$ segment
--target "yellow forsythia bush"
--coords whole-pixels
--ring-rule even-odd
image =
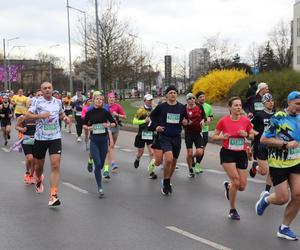
[[[208,102],[217,102],[223,100],[227,97],[228,92],[233,85],[238,81],[242,79],[247,77],[248,75],[245,70],[235,69],[224,69],[222,70],[216,70],[212,71],[205,76],[198,79],[194,83],[192,92],[195,94],[199,91],[204,91],[205,95]]]

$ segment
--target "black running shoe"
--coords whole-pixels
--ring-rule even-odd
[[[151,172],[149,178],[152,179],[157,179],[157,175],[153,172]]]
[[[255,177],[257,171],[256,168],[258,164],[256,163],[258,162],[254,162],[253,161],[252,166],[249,171],[249,175],[253,178]]]
[[[134,162],[134,167],[137,168],[139,167],[139,162],[140,162],[137,158]]]
[[[92,160],[88,160],[87,168],[88,172],[92,172],[93,170],[93,161]]]
[[[225,196],[227,199],[228,201],[229,199],[229,182],[228,181],[224,181],[223,184],[225,188]]]

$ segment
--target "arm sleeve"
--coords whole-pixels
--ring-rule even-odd
[[[134,117],[133,121],[133,125],[140,125],[145,124],[145,120],[144,119],[142,120],[137,119],[139,118]]]

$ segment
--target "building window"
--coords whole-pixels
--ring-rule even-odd
[[[297,46],[297,64],[300,64],[300,46]]]
[[[297,37],[299,37],[300,35],[300,18],[297,18]]]

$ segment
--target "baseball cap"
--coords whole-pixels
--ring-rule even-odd
[[[273,100],[273,98],[271,94],[269,93],[267,93],[263,95],[262,98],[262,103],[263,103]]]
[[[262,82],[260,83],[259,84],[257,88],[256,94],[257,94],[263,89],[268,87],[267,83]]]
[[[193,97],[195,98],[195,95],[192,93],[188,93],[186,96],[186,100],[188,100]]]
[[[293,91],[291,92],[290,92],[287,98],[288,103],[290,101],[292,101],[296,99],[300,99],[300,92],[298,91]]]
[[[149,100],[147,101],[152,100],[153,100],[153,96],[151,94],[147,94],[144,96],[144,100]]]

